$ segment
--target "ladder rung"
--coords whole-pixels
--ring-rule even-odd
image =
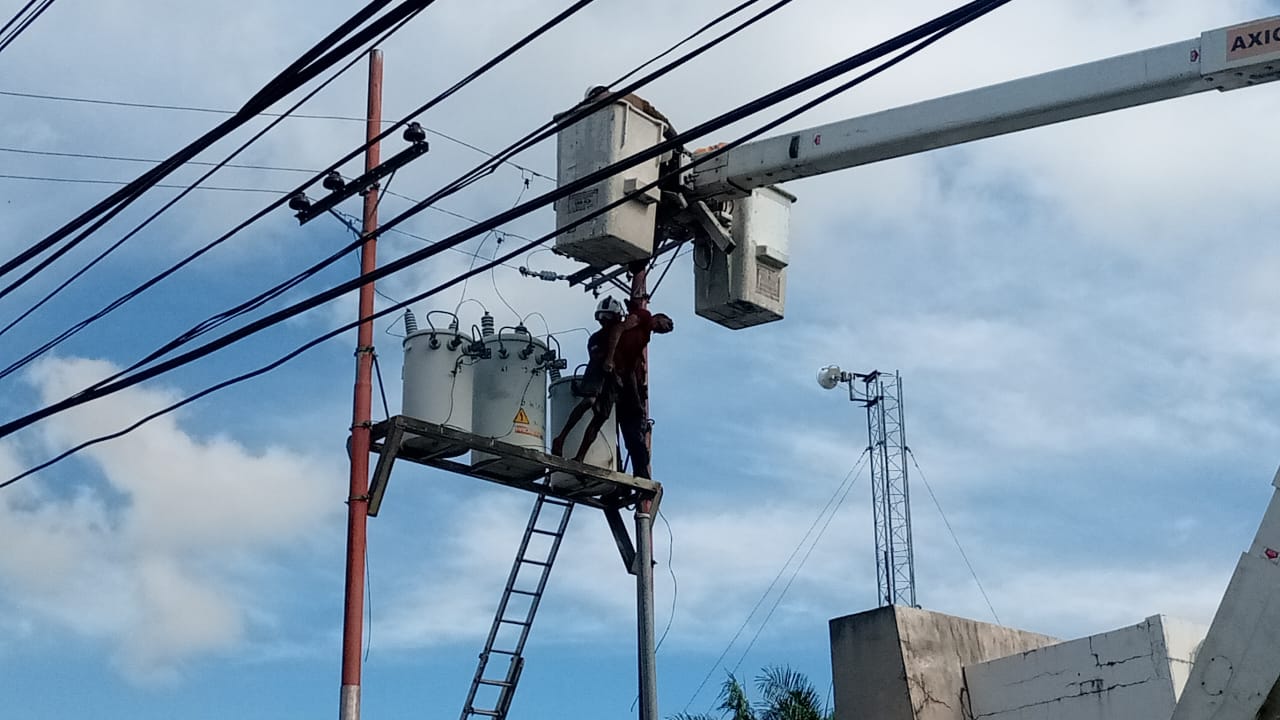
[[[532,624],[527,621],[512,620],[504,618],[499,620],[500,623],[510,624],[524,626],[528,627]]]
[[[525,559],[521,557],[520,562],[528,564],[546,567],[550,567],[551,563],[543,561]]]
[[[500,687],[512,687],[513,683],[503,680],[494,680],[482,678],[476,682],[482,685],[486,685]]]
[[[544,504],[548,504],[566,508],[571,506],[574,504],[572,502],[564,501],[544,496],[543,501]]]
[[[526,596],[536,597],[540,594],[536,592],[516,589],[513,588],[508,591],[513,594],[525,595]]]
[[[491,653],[511,656],[515,656],[518,654],[516,651],[508,650],[495,649],[491,649],[487,652]]]
[[[490,717],[502,717],[496,710],[491,710],[471,708],[466,713],[470,715],[480,715]]]
[[[533,528],[531,531],[532,533],[550,536],[557,537],[561,536],[561,533],[557,531],[540,529],[541,528]]]

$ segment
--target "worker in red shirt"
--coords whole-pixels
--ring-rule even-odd
[[[648,420],[645,406],[648,395],[645,351],[653,333],[665,334],[674,330],[674,321],[663,313],[652,314],[634,298],[628,301],[629,313],[622,324],[616,346],[612,353],[612,371],[618,385],[616,403],[617,422],[631,460],[632,474],[646,479],[651,478],[650,454],[647,442]],[[611,368],[607,362],[606,371]]]
[[[573,459],[581,463],[613,409],[619,385],[613,377],[613,363],[612,356],[619,342],[623,326],[624,309],[622,303],[611,297],[605,297],[597,306],[595,317],[601,327],[588,338],[588,363],[582,379],[574,384],[574,393],[581,399],[571,412],[559,434],[551,440],[551,454],[563,457],[565,440],[571,431],[590,410],[592,416],[584,433],[582,441]]]

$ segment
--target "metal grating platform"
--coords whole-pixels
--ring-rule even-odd
[[[634,504],[638,500],[650,500],[656,506],[661,497],[663,487],[657,482],[598,467],[577,462],[543,452],[504,443],[448,427],[397,414],[371,428],[371,452],[380,455],[370,483],[369,516],[376,516],[387,487],[394,462],[398,459],[465,475],[538,494],[567,500],[584,505],[613,511]],[[416,452],[401,445],[405,435],[416,435],[540,467],[542,472],[529,478],[519,479],[486,473],[484,464],[474,466],[453,460]],[[563,472],[604,484],[609,488],[604,493],[587,496],[577,492],[557,490],[544,481],[551,472]]]

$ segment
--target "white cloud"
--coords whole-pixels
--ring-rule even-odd
[[[1195,488],[1207,511],[1225,514],[1255,479],[1234,474],[1276,446],[1280,424],[1266,399],[1275,378],[1278,256],[1258,229],[1275,226],[1268,174],[1276,90],[1260,88],[1121,113],[798,183],[788,321],[733,337],[691,317],[686,264],[676,267],[659,301],[682,325],[659,352],[660,470],[671,475],[666,511],[673,525],[680,601],[667,649],[692,655],[720,649],[773,578],[847,467],[861,416],[813,388],[812,371],[825,361],[905,371],[911,434],[1004,621],[1062,635],[1101,631],[1161,611],[1206,620],[1230,567],[1196,546],[1229,531],[1202,521],[1170,560],[1153,541],[1120,553],[1118,532],[1155,536],[1167,529],[1170,494],[1157,492],[1115,527],[1070,527],[1064,495],[1098,504],[1133,484],[1158,485],[1179,462],[1184,485],[1205,465],[1221,466],[1218,491]],[[228,437],[195,435],[180,415],[84,454],[103,483],[50,473],[0,494],[0,581],[17,612],[0,624],[4,637],[29,638],[33,625],[55,627],[100,641],[134,679],[162,679],[191,660],[228,652],[261,626],[306,633],[262,596],[293,592],[268,584],[262,564],[307,542],[342,492],[334,466],[277,447],[252,452]],[[7,50],[13,89],[231,107],[345,10],[333,3],[247,4],[229,21],[224,8],[152,3],[98,4],[48,19],[51,34],[79,51],[60,55],[39,44]],[[1193,36],[1202,30],[1275,11],[1273,2],[1018,2],[790,126],[807,126]],[[531,499],[485,492],[474,506],[437,508],[371,546],[375,574],[409,554],[386,589],[375,575],[373,650],[458,646],[469,663],[486,631]],[[424,119],[429,124],[493,150],[579,98],[582,90],[650,55],[690,12],[687,1],[600,6]],[[706,59],[643,92],[682,128],[946,9],[948,2],[910,4],[798,3]],[[387,47],[388,116],[429,96],[551,12],[547,4],[490,1],[435,6]],[[535,635],[543,642],[586,643],[629,635],[634,590],[597,515],[580,510]],[[4,100],[0,138],[7,144],[56,150],[152,155],[175,148],[212,118]],[[874,603],[867,488],[859,484],[761,637],[827,620]],[[284,213],[162,288],[154,306],[160,321],[222,309],[165,301],[211,288],[242,295],[300,268],[345,230],[298,232]],[[208,195],[137,241],[127,260],[83,282],[95,308],[117,284],[191,249],[269,198]],[[916,527],[922,599],[934,609],[985,618],[984,603],[917,490]],[[170,393],[134,391],[47,424],[0,457],[7,470],[167,403]],[[286,123],[245,160],[314,167],[360,140],[359,124]],[[87,191],[14,190],[0,210],[8,248],[101,196]],[[588,296],[498,270],[503,295],[523,314],[538,309],[556,330],[590,320]],[[480,157],[433,136],[432,155],[399,175],[395,190],[421,196]],[[467,267],[468,257],[449,252],[379,286],[394,298],[414,294]],[[449,205],[476,218],[510,205],[520,176],[505,171]],[[347,375],[303,380],[313,395],[279,399],[265,382],[258,405],[298,403],[281,417],[350,397]],[[73,391],[108,367],[87,361],[58,361],[35,374],[46,399]],[[364,99],[359,70],[320,97],[308,111],[358,114]],[[347,296],[289,327],[299,335],[350,320],[355,302]],[[85,177],[128,176],[119,166],[49,164],[22,166]],[[99,348],[113,358],[134,352],[149,328],[135,324]],[[405,228],[434,239],[463,225],[427,212]],[[512,318],[483,275],[468,290],[501,318]],[[228,183],[275,187],[295,177],[228,172]],[[379,255],[392,259],[421,244],[388,234]],[[545,172],[555,166],[550,142],[521,159]],[[385,378],[394,384],[397,346],[382,345]],[[659,566],[659,619],[664,621],[671,585]],[[513,230],[532,236],[551,227],[545,214]],[[666,531],[659,522],[657,560],[666,564]],[[422,307],[453,307],[457,289]],[[545,252],[531,265],[569,268]],[[1095,459],[1104,454],[1126,464],[1116,471]],[[565,342],[580,360],[581,334]],[[404,204],[388,197],[383,219]],[[338,346],[348,372],[350,340]],[[1038,531],[1007,532],[1016,520]]]
[[[335,473],[312,457],[276,447],[254,454],[226,438],[200,439],[182,429],[177,418],[166,416],[121,439],[92,448],[83,453],[104,478],[101,483],[56,470],[46,471],[0,493],[0,522],[7,540],[0,548],[0,581],[8,590],[10,611],[24,620],[105,642],[116,665],[134,682],[155,682],[177,678],[187,662],[228,651],[246,642],[250,607],[262,602],[263,590],[252,587],[255,571],[275,553],[299,546],[331,517],[341,486]],[[42,424],[40,445],[58,449],[119,427],[175,399],[172,390],[131,389]],[[79,359],[46,359],[31,375],[46,403],[118,369],[102,361]],[[4,477],[14,476],[28,457],[6,444],[0,462]]]

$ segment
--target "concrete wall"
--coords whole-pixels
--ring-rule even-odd
[[[1208,629],[1156,615],[1134,626],[1030,651],[1021,655],[968,666],[965,670],[971,717],[983,720],[1165,720],[1170,717],[1189,673],[1196,649]]]
[[[1059,641],[1051,637],[912,608],[888,607],[830,620],[830,628],[836,720],[965,720],[962,707],[963,667],[1053,644]]]

